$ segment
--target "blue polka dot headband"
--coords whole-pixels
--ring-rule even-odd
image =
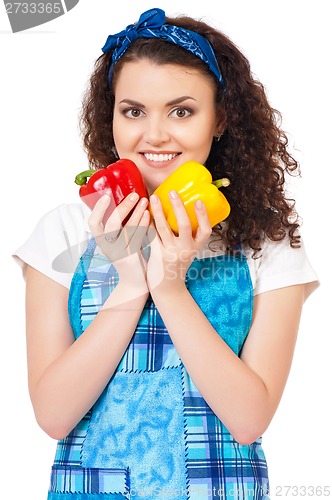
[[[113,35],[109,35],[105,44],[102,50],[105,53],[113,49],[112,59],[108,76],[110,83],[113,68],[117,61],[121,58],[132,42],[139,38],[159,38],[180,46],[192,53],[206,63],[211,71],[217,78],[222,87],[225,89],[225,83],[220,71],[213,49],[209,42],[203,37],[197,33],[177,26],[166,24],[165,12],[161,9],[155,8],[147,11],[142,14],[136,24],[132,24],[126,27],[125,30]]]

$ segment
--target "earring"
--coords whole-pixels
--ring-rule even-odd
[[[216,142],[219,142],[220,141],[222,136],[223,136],[223,132],[222,134],[221,132],[217,134],[214,138]]]
[[[115,147],[115,146],[111,148],[112,153],[113,153],[116,158],[119,158],[117,151]]]

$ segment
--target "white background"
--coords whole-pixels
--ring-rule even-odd
[[[321,286],[308,300],[304,309],[293,367],[283,399],[272,423],[264,437],[264,446],[270,470],[271,498],[319,498],[319,488],[313,496],[309,486],[320,487],[329,486],[332,498],[331,428],[331,292],[327,291],[331,278],[330,232],[331,166],[331,47],[329,1],[279,0],[273,3],[265,0],[212,1],[196,2],[192,0],[142,1],[81,0],[77,6],[66,15],[44,25],[21,33],[12,34],[2,3],[0,7],[0,46],[1,68],[0,90],[1,229],[2,236],[1,251],[2,324],[1,333],[1,439],[2,475],[1,498],[13,500],[25,497],[40,500],[45,499],[56,442],[41,431],[35,422],[27,391],[24,322],[24,285],[20,272],[10,255],[30,234],[41,215],[60,204],[78,202],[78,189],[73,180],[76,174],[88,166],[81,145],[77,120],[82,93],[93,65],[108,34],[117,32],[138,19],[140,13],[149,8],[162,7],[170,15],[183,13],[205,19],[224,31],[244,52],[251,62],[253,71],[266,87],[271,105],[282,112],[284,129],[289,133],[291,148],[302,166],[302,178],[293,183],[292,192],[297,197],[297,207],[304,220],[302,230],[308,255],[321,280]]]

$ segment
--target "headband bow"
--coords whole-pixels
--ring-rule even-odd
[[[194,54],[206,63],[217,78],[222,87],[225,88],[225,84],[222,76],[213,50],[209,42],[202,36],[195,32],[176,26],[166,24],[166,16],[163,10],[155,8],[147,11],[142,14],[136,24],[132,24],[128,26],[122,31],[113,35],[109,35],[105,44],[102,49],[104,53],[113,49],[112,60],[109,72],[109,81],[111,81],[111,73],[116,62],[121,58],[132,42],[139,38],[159,38],[180,46]]]

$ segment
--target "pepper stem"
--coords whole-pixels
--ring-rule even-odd
[[[219,179],[212,182],[218,189],[221,187],[228,187],[230,184],[230,180],[227,178],[221,178],[223,179]]]
[[[75,179],[75,183],[81,186],[87,183],[87,178],[92,176],[96,171],[97,170],[86,170],[76,175]]]

